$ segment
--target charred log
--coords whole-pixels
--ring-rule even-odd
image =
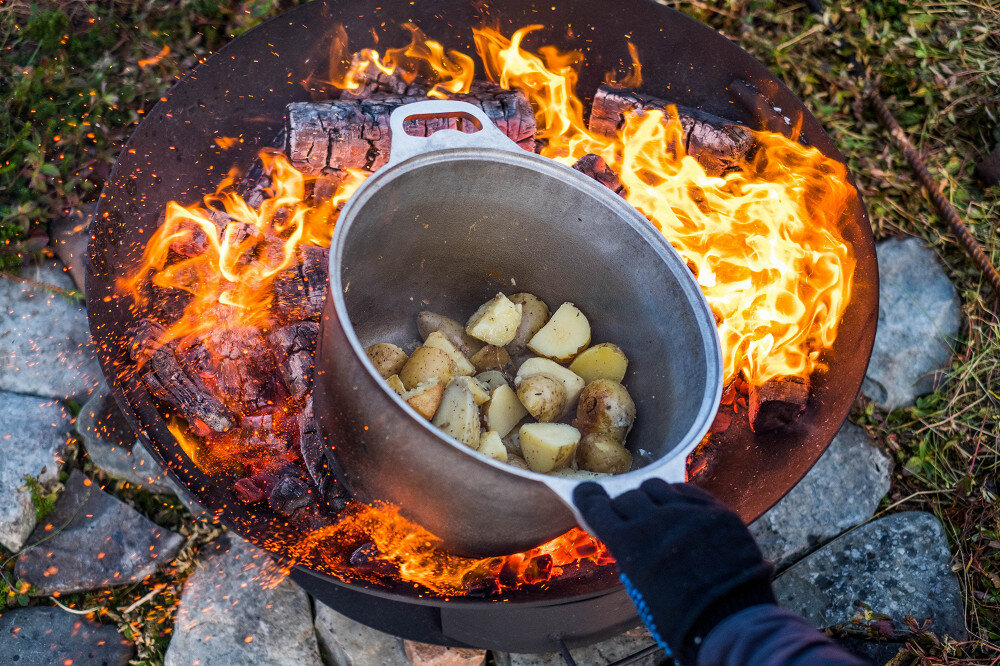
[[[250,326],[235,326],[212,331],[203,342],[192,347],[191,362],[200,376],[206,378],[220,399],[227,405],[240,405],[240,412],[253,413],[271,410],[283,400],[283,392],[276,379],[275,360],[270,348],[260,330]]]
[[[748,408],[751,427],[757,433],[786,427],[795,421],[804,411],[810,395],[810,384],[808,379],[794,376],[772,378],[759,386],[751,385],[749,389]]]
[[[313,354],[316,347],[319,331],[318,323],[311,321],[294,323],[274,330],[268,335],[268,340],[272,346],[284,385],[293,399],[298,400],[302,398],[311,390],[313,379]]]
[[[427,98],[398,95],[364,99],[345,99],[329,101],[292,103],[287,107],[285,152],[296,169],[308,175],[333,174],[352,168],[375,171],[388,161],[390,144],[389,115],[399,105]],[[452,99],[469,102],[481,108],[500,130],[528,151],[533,150],[536,124],[533,112],[524,94],[518,90],[507,90],[482,84],[475,92],[454,95]],[[457,129],[473,131],[468,123],[460,123],[458,118],[407,121],[407,133],[425,137],[439,129]]]
[[[286,475],[279,479],[272,489],[269,498],[269,506],[274,510],[284,516],[291,517],[299,510],[308,506],[313,502],[312,491],[307,483],[302,479],[292,475]]]
[[[340,95],[341,99],[361,99],[380,94],[421,97],[425,96],[430,88],[425,83],[416,79],[408,80],[394,70],[392,73],[386,73],[369,62],[366,67],[362,67],[362,62],[365,58],[362,53],[356,53],[353,58],[350,69],[353,74],[353,79],[359,84],[357,88],[343,90]]]
[[[343,502],[339,501],[345,494],[343,487],[335,480],[334,469],[333,453],[325,446],[315,420],[311,394],[307,399],[303,410],[297,417],[299,432],[299,443],[301,456],[308,472],[320,494],[332,508],[338,511],[343,508]]]
[[[753,135],[748,128],[723,118],[694,109],[676,106],[679,121],[681,125],[683,146],[687,154],[693,156],[710,174],[717,175],[740,168],[741,163],[749,157],[755,146]],[[595,95],[589,120],[589,128],[594,132],[612,137],[624,126],[626,113],[659,110],[665,113],[671,104],[667,101],[632,91],[617,90],[601,85]]]
[[[625,196],[625,189],[619,177],[606,163],[603,158],[595,154],[590,153],[580,158],[572,167],[597,181],[620,196]]]
[[[297,264],[276,276],[274,283],[274,307],[279,317],[286,322],[291,322],[307,320],[318,321],[322,313],[328,289],[328,248],[311,245],[301,245],[297,251]]]

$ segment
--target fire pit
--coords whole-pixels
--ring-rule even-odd
[[[143,377],[153,367],[158,382],[170,368],[135,363],[137,327],[155,308],[170,309],[171,290],[157,291],[156,302],[141,294],[134,275],[156,254],[153,240],[169,201],[193,202],[212,192],[233,164],[248,171],[260,150],[279,140],[297,168],[307,169],[293,145],[298,125],[288,121],[287,104],[333,97],[346,72],[336,66],[340,54],[406,43],[408,36],[397,26],[406,19],[448,49],[475,54],[472,28],[494,24],[495,31],[478,33],[479,48],[498,53],[507,49],[504,36],[539,20],[550,25],[528,35],[527,51],[545,44],[584,54],[576,89],[587,105],[598,98],[608,115],[589,119],[596,136],[602,123],[617,123],[616,105],[651,106],[656,101],[599,85],[607,72],[633,72],[630,42],[642,63],[641,90],[687,107],[749,125],[757,123],[752,106],[732,104],[746,81],[761,91],[772,110],[800,123],[800,142],[816,148],[811,160],[835,171],[842,158],[812,116],[767,70],[721,36],[671,10],[642,0],[629,0],[610,9],[603,3],[575,3],[564,8],[530,2],[449,4],[446,12],[394,0],[374,9],[363,3],[312,3],[281,16],[242,37],[204,63],[155,107],[127,145],[105,190],[91,244],[88,267],[88,307],[104,370],[128,419],[172,475],[233,530],[293,563],[292,576],[320,599],[349,616],[382,630],[420,641],[528,652],[589,643],[622,631],[638,621],[602,546],[578,530],[528,553],[479,561],[460,559],[425,546],[432,539],[391,508],[353,508],[336,520],[298,501],[300,492],[319,494],[329,508],[346,504],[321,457],[302,456],[317,489],[303,488],[282,478],[277,506],[253,495],[269,482],[259,474],[247,484],[228,482],[198,446],[217,429],[233,426],[208,420],[164,418],[163,399]],[[729,385],[717,431],[689,463],[689,475],[751,521],[772,505],[807,472],[837,431],[861,383],[875,333],[877,281],[871,234],[864,208],[852,187],[836,201],[811,200],[808,223],[836,231],[854,253],[848,303],[832,303],[842,311],[838,325],[812,342],[817,351],[785,362],[785,373],[758,362],[750,351],[731,363],[744,372]],[[326,284],[309,271],[317,265],[310,244],[302,244],[281,267],[295,273],[291,303],[321,307]],[[284,322],[278,345],[287,360],[308,348],[310,313],[302,312]],[[326,174],[343,195],[346,183],[378,166],[378,138],[365,133],[368,152],[358,173]],[[274,176],[286,167],[275,157],[269,179],[251,172],[245,182],[265,184],[245,194],[254,207],[275,193]],[[239,400],[277,401],[264,387],[238,380]],[[209,360],[218,370],[266,341],[241,337],[237,353]],[[614,173],[593,157],[578,165],[617,190]],[[288,432],[298,443],[316,435],[300,412]],[[394,94],[413,95],[412,82],[393,80],[391,68],[371,84],[403,86]],[[799,149],[773,164],[806,173]],[[713,173],[727,173],[732,153],[704,166]],[[237,287],[220,299],[226,307],[245,306]],[[246,310],[245,325],[270,312],[266,304]],[[301,401],[294,376],[283,380],[284,391]],[[685,148],[695,152],[699,135],[687,132]],[[739,128],[723,131],[734,145],[740,145]],[[550,50],[548,67],[567,66]],[[738,336],[739,328],[724,323],[723,335]],[[176,401],[177,384],[162,387]],[[438,94],[468,89],[468,81]],[[164,342],[160,330],[143,339]],[[358,85],[348,97],[371,93]],[[219,416],[217,409],[190,413]],[[631,201],[650,217],[641,200]],[[779,378],[808,376],[809,382]]]

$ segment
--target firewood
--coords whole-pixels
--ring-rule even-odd
[[[753,135],[748,128],[723,118],[694,109],[677,106],[678,118],[681,124],[683,142],[686,152],[697,160],[709,174],[717,175],[739,168],[742,161],[749,157],[755,146]],[[670,102],[632,91],[617,90],[601,85],[595,95],[589,120],[589,128],[594,132],[613,137],[624,125],[626,111],[662,110],[665,114]]]
[[[297,416],[300,452],[306,468],[321,497],[329,504],[336,509],[343,508],[343,502],[338,504],[337,500],[345,496],[346,491],[337,481],[334,476],[333,457],[332,451],[325,446],[314,416],[312,396],[306,398],[304,409]]]
[[[224,404],[237,406],[242,413],[254,413],[271,410],[283,401],[284,393],[277,379],[277,368],[271,349],[260,330],[255,327],[236,325],[213,330],[198,344],[191,347],[186,360],[201,377],[211,378],[213,391]]]
[[[361,70],[359,66],[361,61],[365,56],[361,53],[355,53],[351,65],[351,71],[355,72],[354,78],[360,87],[353,89],[345,89],[341,92],[340,99],[363,99],[379,94],[388,94],[392,95],[422,97],[427,94],[429,87],[425,82],[417,79],[409,81],[395,71],[388,74],[372,64]]]
[[[281,272],[274,280],[274,301],[273,306],[282,320],[286,322],[291,322],[307,320],[318,321],[322,313],[328,290],[328,248],[311,245],[300,245],[297,251],[297,263],[292,267]]]
[[[595,154],[589,153],[580,158],[573,166],[573,168],[592,178],[621,196],[625,196],[625,189],[617,174],[607,165],[603,158]]]
[[[274,351],[283,382],[292,398],[296,400],[302,399],[312,387],[313,375],[313,356],[319,333],[319,324],[312,321],[303,321],[275,329],[267,337]]]
[[[388,161],[390,144],[389,115],[397,106],[427,98],[411,96],[381,96],[365,99],[346,99],[317,102],[298,102],[287,106],[285,153],[295,168],[308,175],[339,172],[352,168],[375,171]],[[453,95],[452,99],[468,102],[480,107],[499,129],[526,150],[533,150],[536,125],[534,114],[524,94],[518,90],[508,90],[483,85],[471,93]],[[457,118],[408,121],[406,130],[421,137],[446,128],[472,131],[468,123],[462,123],[461,129]]]
[[[751,385],[749,391],[748,409],[751,426],[756,433],[786,427],[795,421],[804,411],[810,395],[810,383],[808,378],[793,376],[771,378],[761,385]]]
[[[307,482],[295,475],[287,475],[280,478],[271,491],[269,498],[269,506],[277,512],[287,517],[294,515],[298,510],[306,507],[313,501],[311,488]]]
[[[156,349],[150,356],[142,377],[145,384],[152,394],[178,411],[197,435],[206,436],[212,432],[219,433],[225,432],[232,428],[235,422],[235,417],[222,401],[208,388],[202,378],[190,364],[181,362],[177,356],[177,343],[171,342]]]

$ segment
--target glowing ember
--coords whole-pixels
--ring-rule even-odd
[[[853,192],[841,164],[778,134],[754,132],[757,149],[751,161],[725,176],[710,176],[694,157],[686,155],[678,118],[658,112],[629,116],[618,135],[610,138],[587,129],[583,104],[575,90],[582,54],[543,47],[531,54],[520,46],[534,26],[516,31],[510,39],[491,29],[474,29],[476,48],[485,76],[502,87],[522,89],[536,112],[538,153],[569,165],[588,154],[598,154],[623,183],[627,200],[649,219],[689,263],[716,315],[725,361],[725,381],[761,385],[770,378],[823,371],[819,356],[833,344],[841,317],[850,299],[854,262],[852,250],[840,233]],[[370,173],[351,169],[321,198],[319,182],[296,171],[282,154],[269,151],[261,155],[271,186],[256,208],[235,192],[236,174],[232,174],[199,205],[168,204],[163,222],[145,248],[141,269],[117,285],[145,312],[164,291],[185,293],[182,314],[163,329],[158,344],[175,343],[180,350],[199,345],[209,354],[199,380],[223,395],[227,415],[218,428],[199,420],[171,421],[170,429],[194,463],[209,473],[239,475],[247,498],[263,492],[247,479],[295,456],[275,453],[257,424],[248,430],[244,423],[266,424],[272,437],[302,410],[302,397],[268,392],[252,406],[218,388],[232,352],[225,349],[226,332],[261,337],[288,323],[274,309],[276,279],[300,264],[303,247],[328,247],[339,208]],[[316,530],[286,553],[304,564],[341,577],[397,578],[442,595],[466,594],[486,587],[497,593],[550,580],[580,561],[602,566],[612,561],[604,546],[578,529],[527,553],[479,560],[455,557],[439,550],[436,537],[402,518],[394,506],[353,506],[342,513],[338,523]],[[478,66],[471,56],[444,48],[410,25],[411,44],[399,49],[347,53],[344,31],[335,36],[332,83],[349,94],[362,94],[374,76],[394,77],[406,86],[419,80],[427,96],[442,97],[471,90]],[[632,71],[607,81],[636,88],[641,81],[641,68],[632,48]]]

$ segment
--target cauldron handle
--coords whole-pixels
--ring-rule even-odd
[[[481,109],[469,103],[451,100],[426,100],[398,106],[391,114],[389,121],[391,136],[390,153],[388,167],[420,154],[442,150],[461,148],[489,148],[519,152],[524,150],[499,130]],[[404,121],[415,117],[423,119],[456,117],[474,121],[479,129],[472,134],[450,129],[439,130],[427,137],[418,137],[407,135],[403,128]]]
[[[687,451],[675,451],[664,459],[658,460],[642,468],[624,474],[595,479],[593,481],[603,487],[611,498],[615,498],[631,490],[638,489],[645,480],[658,478],[670,483],[677,483],[686,481],[686,467]],[[579,526],[587,531],[591,531],[573,500],[573,494],[576,487],[586,481],[580,481],[555,477],[547,477],[543,481],[571,510]]]

